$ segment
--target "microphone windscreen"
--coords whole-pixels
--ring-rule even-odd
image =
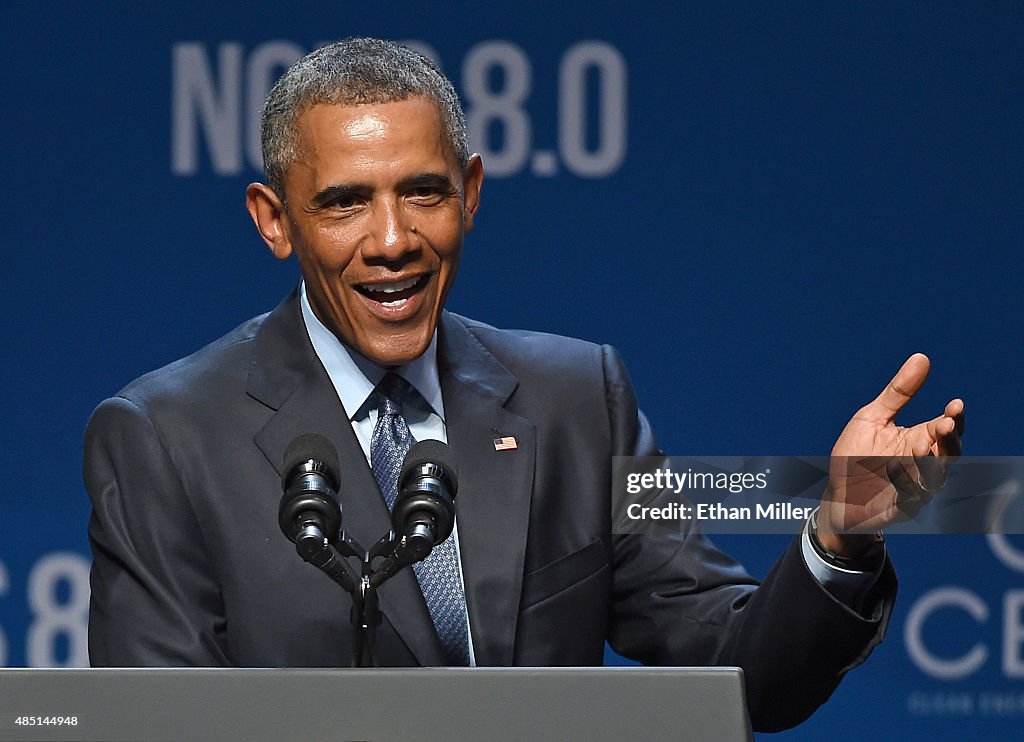
[[[457,488],[458,468],[454,454],[447,444],[436,440],[427,439],[415,443],[405,457],[399,478],[399,482],[405,482],[408,474],[418,467],[428,463],[436,465],[442,469],[448,476],[452,490],[450,494],[454,496]]]
[[[306,433],[295,438],[287,447],[284,456],[283,478],[287,479],[292,471],[298,466],[309,460],[320,462],[327,467],[329,477],[337,488],[338,480],[338,457],[336,449],[330,441],[322,435],[315,433]]]

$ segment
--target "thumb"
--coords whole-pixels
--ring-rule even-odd
[[[915,394],[919,391],[927,377],[930,369],[930,361],[927,356],[921,353],[915,353],[906,360],[892,379],[875,399],[862,409],[862,414],[872,419],[888,423],[893,421],[898,413]]]

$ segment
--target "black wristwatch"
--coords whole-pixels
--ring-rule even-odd
[[[875,532],[873,543],[862,553],[854,557],[848,557],[828,550],[822,545],[817,533],[817,524],[818,508],[816,508],[808,519],[807,530],[811,546],[815,553],[824,561],[831,566],[841,570],[861,572],[873,572],[879,568],[885,556],[885,543],[881,532]]]

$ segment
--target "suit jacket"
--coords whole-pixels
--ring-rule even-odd
[[[439,365],[449,443],[461,464],[457,502],[461,556],[475,653],[478,665],[599,665],[606,640],[620,653],[649,664],[738,665],[744,669],[752,721],[761,729],[781,728],[799,722],[828,697],[846,670],[859,663],[882,637],[895,590],[895,576],[887,563],[866,618],[838,602],[809,575],[795,541],[761,586],[696,531],[663,538],[613,534],[610,505],[612,456],[657,454],[657,447],[617,354],[611,348],[544,334],[498,330],[445,312],[439,331]],[[319,571],[301,561],[278,527],[283,453],[300,433],[318,432],[333,442],[339,453],[344,528],[366,547],[390,529],[389,515],[343,409],[304,329],[296,292],[272,312],[251,320],[208,347],[134,382],[96,409],[86,433],[84,475],[93,506],[89,535],[94,557],[89,638],[93,665],[294,666],[348,666],[351,650],[348,595]],[[376,651],[381,665],[441,665],[442,651],[411,569],[383,585]],[[493,438],[515,436],[518,449],[495,452]]]

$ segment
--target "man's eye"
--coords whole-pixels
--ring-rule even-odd
[[[358,199],[353,196],[344,196],[336,199],[330,203],[330,206],[335,208],[346,209],[355,207],[358,203]]]
[[[440,202],[445,195],[435,187],[429,186],[425,186],[412,189],[408,192],[409,197],[419,204],[426,205],[434,205]]]

